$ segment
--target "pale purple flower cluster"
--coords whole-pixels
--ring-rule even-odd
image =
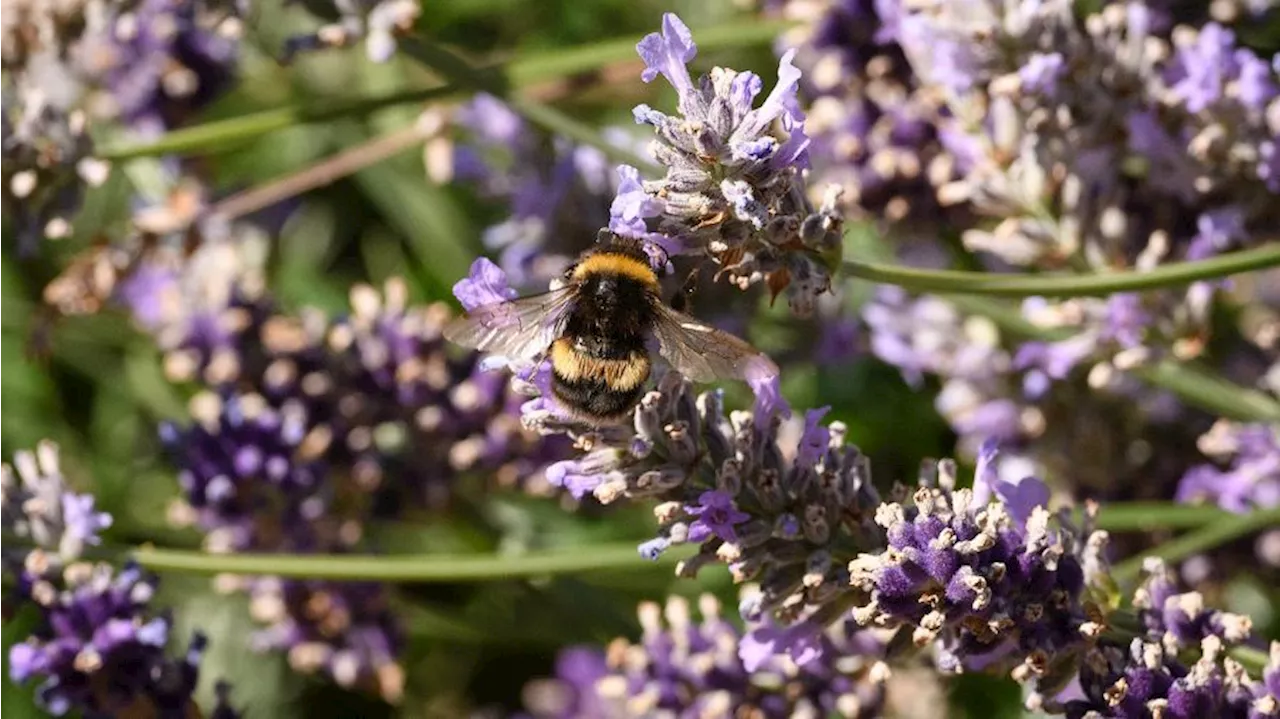
[[[133,129],[149,136],[180,125],[225,90],[233,76],[238,56],[241,30],[239,1],[233,0],[142,0],[121,4],[109,14],[102,31],[87,33],[77,51],[81,59],[79,70],[111,101],[115,115]]]
[[[922,386],[927,377],[941,382],[933,404],[957,434],[961,453],[975,457],[984,439],[997,438],[1010,451],[1081,498],[1163,499],[1173,496],[1178,479],[1199,460],[1194,441],[1210,425],[1211,419],[1187,407],[1168,391],[1154,388],[1130,373],[1147,348],[1140,346],[1120,351],[1110,360],[1098,361],[1094,352],[1101,346],[1118,347],[1131,339],[1127,323],[1116,321],[1108,331],[1087,331],[1054,341],[1019,341],[986,317],[965,314],[949,300],[931,296],[913,298],[900,288],[882,287],[861,311],[870,332],[870,349],[880,359],[896,366],[913,386]],[[1024,302],[1022,316],[1038,326],[1053,328],[1078,316],[1083,307],[1075,301],[1052,305],[1035,299]],[[1128,295],[1121,294],[1098,304],[1121,316],[1132,310]],[[1257,368],[1247,367],[1242,378],[1245,383],[1257,377]]]
[[[1209,432],[1200,437],[1198,444],[1203,454],[1216,461],[1192,466],[1183,476],[1178,487],[1177,500],[1184,502],[1208,500],[1230,511],[1246,512],[1254,508],[1268,508],[1280,506],[1280,427],[1266,423],[1241,424],[1220,419]]]
[[[198,633],[192,638],[184,656],[176,660],[165,655],[171,624],[167,615],[152,616],[147,609],[155,590],[155,579],[129,565],[117,573],[108,565],[71,564],[57,581],[62,587],[57,589],[52,581],[42,583],[34,596],[42,609],[41,623],[31,637],[11,647],[9,655],[10,679],[19,684],[37,680],[36,701],[41,708],[58,717],[74,711],[86,717],[151,716],[167,719],[183,719],[196,710],[193,699],[206,638]],[[219,691],[219,704],[209,716],[229,719],[239,715],[226,704],[227,689]]]
[[[336,21],[325,24],[314,32],[291,37],[286,42],[282,54],[287,62],[299,54],[327,48],[344,47],[363,42],[367,57],[373,62],[385,62],[391,59],[397,49],[397,37],[412,30],[421,12],[421,0],[332,0],[325,9],[329,16],[337,15]]]
[[[812,186],[838,182],[846,191],[842,198],[852,218],[890,221],[896,234],[964,221],[962,205],[941,205],[934,189],[957,178],[963,156],[952,153],[938,120],[947,113],[941,95],[922,90],[896,38],[896,24],[902,11],[897,0],[824,0],[820,2],[782,2],[780,12],[786,19],[802,23],[782,33],[777,43],[781,49],[795,48],[795,65],[804,72],[799,90],[807,102],[806,133],[811,139],[809,150],[813,163]]]
[[[165,428],[163,434],[180,467],[179,479],[187,504],[177,512],[207,531],[206,547],[221,552],[270,551],[323,554],[364,548],[365,521],[383,512],[447,505],[458,476],[480,470],[503,484],[537,486],[543,465],[558,456],[556,438],[544,440],[520,426],[518,397],[509,392],[504,375],[477,371],[477,356],[449,354],[440,333],[450,314],[444,305],[409,306],[405,284],[393,280],[382,294],[367,285],[352,288],[352,313],[335,321],[310,310],[295,316],[280,314],[265,300],[242,297],[192,323],[189,337],[166,357],[166,368],[173,380],[196,380],[208,387],[191,401],[194,424],[188,429]],[[387,605],[386,587],[374,584],[290,581],[264,578],[239,583],[250,594],[255,616],[270,626],[258,636],[258,646],[286,650],[292,665],[302,671],[322,671],[344,685],[370,687],[390,700],[400,696],[405,678],[396,660],[404,641]]]
[[[643,603],[638,610],[643,632],[637,643],[616,639],[604,652],[579,646],[562,651],[557,663],[556,678],[529,683],[524,692],[527,715],[539,719],[621,719],[627,717],[669,716],[692,719],[696,717],[875,717],[881,713],[888,668],[880,659],[884,645],[869,632],[859,630],[849,622],[839,622],[815,638],[814,643],[824,651],[802,664],[778,653],[752,658],[747,637],[722,615],[719,603],[708,594],[698,599],[700,621],[693,616],[687,599],[672,596],[661,609],[656,603]]]
[[[677,16],[665,14],[661,32],[647,35],[636,47],[646,66],[641,78],[647,83],[662,75],[677,92],[679,115],[668,115],[644,104],[634,108],[636,122],[652,126],[657,136],[651,145],[651,153],[666,170],[662,180],[643,181],[637,168],[620,166],[621,184],[611,208],[610,231],[644,240],[653,246],[656,258],[683,253],[709,253],[733,283],[743,288],[763,281],[775,296],[786,289],[792,309],[802,315],[811,313],[817,296],[830,290],[830,260],[841,248],[842,219],[835,206],[839,193],[830,192],[816,211],[807,196],[804,172],[809,166],[809,140],[804,131],[804,117],[796,95],[801,73],[792,63],[794,52],[782,56],[776,85],[758,106],[754,105],[764,83],[755,73],[718,67],[694,81],[687,67],[697,53],[690,31]],[[781,137],[773,132],[775,122],[782,128]]]
[[[16,222],[20,250],[32,252],[41,238],[60,239],[69,236],[86,187],[102,184],[110,170],[108,163],[95,158],[90,126],[101,120],[117,121],[144,135],[155,135],[183,123],[225,89],[237,62],[240,21],[236,5],[222,0],[146,0],[105,3],[77,0],[67,3],[16,0],[4,14],[3,184],[1,193],[6,214]]]
[[[0,469],[0,489],[2,496],[0,511],[4,528],[18,542],[32,545],[11,553],[7,547],[4,554],[6,569],[13,569],[20,577],[24,573],[18,568],[23,564],[28,551],[40,552],[35,561],[43,567],[58,568],[79,558],[86,547],[100,543],[99,532],[111,526],[111,515],[95,510],[95,501],[92,495],[72,492],[61,470],[58,448],[53,442],[43,441],[32,451],[19,451],[14,454],[12,465],[4,464]],[[29,590],[28,582],[22,581],[20,589]]]

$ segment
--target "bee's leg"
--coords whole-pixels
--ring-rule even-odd
[[[672,299],[671,304],[672,308],[679,312],[687,313],[691,310],[692,302],[692,298],[697,288],[697,281],[700,268],[695,266],[687,276],[677,293]]]

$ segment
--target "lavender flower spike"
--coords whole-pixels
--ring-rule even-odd
[[[524,692],[529,714],[537,719],[627,719],[633,717],[759,717],[763,719],[815,716],[866,717],[879,716],[885,699],[884,684],[891,672],[879,658],[884,649],[879,640],[845,620],[813,636],[826,659],[798,665],[782,654],[772,654],[750,667],[738,658],[748,639],[722,617],[720,604],[709,594],[698,599],[699,619],[695,617],[686,599],[671,596],[663,607],[647,601],[638,608],[643,633],[637,644],[618,638],[602,652],[579,646],[562,652],[554,679],[532,682]]]
[[[147,609],[155,590],[155,579],[131,565],[116,573],[108,566],[73,563],[61,577],[53,577],[35,596],[42,612],[41,621],[33,635],[9,649],[10,678],[17,683],[39,681],[35,696],[37,705],[56,717],[73,711],[88,717],[151,716],[161,719],[183,719],[197,712],[193,698],[206,639],[199,634],[192,638],[188,651],[179,661],[164,655],[172,624],[167,615],[151,616]],[[231,718],[239,715],[225,705],[226,691],[220,692],[219,705],[209,716]],[[53,581],[64,586],[55,589]]]
[[[1087,635],[1087,586],[1104,566],[1105,533],[1072,527],[1064,514],[1054,517],[1043,505],[1033,508],[1023,528],[1011,518],[1009,506],[1003,502],[977,506],[969,489],[954,489],[954,468],[948,461],[925,474],[910,506],[887,502],[876,509],[876,522],[886,530],[887,548],[878,554],[863,554],[848,565],[852,583],[866,597],[852,614],[864,626],[907,627],[918,647],[937,642],[939,668],[955,672],[970,664],[999,661],[1013,668],[1015,678],[1053,683],[1064,679],[1050,664],[1063,664],[1080,649]]]
[[[821,411],[809,411],[797,442],[780,439],[780,428],[789,411],[770,382],[762,385],[774,390],[758,396],[756,411],[725,412],[720,392],[695,395],[690,382],[669,371],[637,406],[631,426],[585,430],[547,417],[527,418],[546,431],[565,431],[587,453],[548,468],[547,478],[580,496],[589,493],[605,504],[625,498],[653,498],[659,536],[639,547],[644,556],[655,557],[674,544],[697,543],[699,552],[676,567],[681,576],[694,576],[706,565],[725,564],[737,582],[758,581],[761,589],[749,613],[752,621],[770,619],[785,628],[802,621],[821,628],[838,618],[842,601],[853,593],[845,565],[854,556],[848,551],[879,534],[872,520],[879,498],[871,482],[865,457],[845,442],[845,427],[838,423],[820,425]]]
[[[99,544],[98,532],[111,526],[111,515],[95,510],[92,495],[71,493],[61,471],[57,445],[49,441],[41,441],[34,451],[15,452],[12,468],[8,463],[0,467],[0,487],[3,491],[3,524],[5,531],[32,542],[41,549],[54,552],[60,561],[69,562],[79,558],[85,545]]]
[[[717,67],[694,82],[685,65],[697,52],[688,29],[674,14],[666,14],[662,32],[648,35],[636,48],[647,66],[641,78],[647,82],[662,74],[678,92],[680,117],[672,117],[645,104],[634,108],[636,122],[652,126],[656,134],[651,153],[666,170],[664,178],[644,183],[641,190],[651,201],[643,203],[633,196],[638,187],[625,181],[614,209],[614,223],[631,235],[688,253],[709,253],[733,283],[743,288],[765,281],[775,296],[786,289],[793,311],[804,316],[812,312],[816,296],[830,290],[830,257],[840,246],[841,218],[834,206],[839,193],[830,193],[818,210],[812,206],[803,172],[808,166],[808,141],[797,97],[801,74],[792,61],[794,53],[784,54],[779,65],[778,82],[759,107],[753,106],[764,84],[757,74]],[[782,135],[773,133],[775,123],[781,126]]]

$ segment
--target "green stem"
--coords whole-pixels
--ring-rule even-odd
[[[109,161],[119,161],[133,158],[219,149],[246,142],[256,137],[296,125],[351,116],[362,116],[392,105],[438,100],[456,93],[457,87],[436,86],[419,88],[319,105],[292,105],[173,131],[152,142],[124,142],[99,148],[98,156]],[[636,37],[630,36],[573,48],[547,51],[512,59],[501,67],[512,85],[519,87],[570,76],[636,57],[635,49]],[[768,43],[790,24],[785,22],[753,22],[733,22],[699,31],[699,46],[703,51]],[[485,69],[495,73],[501,68],[492,64]]]
[[[1096,521],[1098,528],[1114,532],[1133,531],[1146,531],[1155,529],[1196,528],[1235,517],[1236,515],[1211,505],[1185,505],[1166,502],[1121,502],[1103,504]]]
[[[501,98],[516,112],[532,123],[554,134],[562,136],[580,144],[596,148],[612,160],[633,165],[643,170],[658,171],[652,162],[630,151],[607,142],[596,128],[581,122],[550,106],[519,95],[514,91],[511,79],[503,73],[472,65],[462,56],[439,44],[417,38],[412,38],[400,43],[400,51],[436,71],[450,82],[470,90],[487,92]]]
[[[386,107],[405,103],[435,100],[457,93],[457,88],[449,85],[439,85],[431,87],[315,105],[293,105],[172,131],[152,142],[107,145],[98,149],[97,156],[108,161],[119,161],[142,157],[222,149],[249,141],[259,136],[302,124],[326,121],[352,115],[364,115]]]
[[[211,554],[201,552],[140,547],[129,555],[141,565],[152,570],[211,574],[273,575],[289,578],[419,583],[495,581],[606,570],[637,570],[657,564],[640,556],[635,543],[629,543],[505,556],[483,555],[377,555]],[[668,564],[678,558],[679,552],[668,552],[659,563]]]
[[[619,62],[631,60],[640,62],[636,51],[637,35],[621,37],[571,48],[552,49],[514,58],[505,64],[507,77],[515,87],[524,87],[536,83],[575,75]],[[709,52],[725,49],[770,44],[785,30],[798,24],[792,21],[748,19],[744,21],[736,21],[696,31],[699,52]]]
[[[1236,646],[1228,650],[1229,655],[1241,663],[1249,672],[1255,676],[1259,675],[1266,667],[1269,663],[1269,657],[1266,651],[1252,647],[1246,646]]]
[[[1201,407],[1221,416],[1244,421],[1280,421],[1280,402],[1261,392],[1237,386],[1196,363],[1166,358],[1127,371],[1153,385],[1167,389],[1189,404]],[[1004,331],[1020,339],[1047,341],[1057,341],[1070,336],[1070,331],[1062,328],[1043,328],[1023,318],[1017,309],[1001,302],[970,295],[947,295],[946,299],[967,313],[986,316]]]
[[[1280,266],[1280,242],[1270,242],[1259,247],[1197,261],[1167,264],[1148,271],[1131,271],[1091,274],[1000,274],[946,270],[930,270],[852,260],[846,261],[842,267],[849,275],[879,283],[896,285],[916,292],[952,293],[1012,297],[1065,297],[1102,296],[1122,292],[1140,291],[1181,285]]]
[[[1143,560],[1150,555],[1170,561],[1176,561],[1206,551],[1261,530],[1280,526],[1280,508],[1264,510],[1258,510],[1246,515],[1234,515],[1226,517],[1164,543],[1149,551],[1121,562],[1113,567],[1112,576],[1117,583],[1127,583],[1136,580],[1141,573]]]

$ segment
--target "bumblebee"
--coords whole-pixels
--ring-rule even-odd
[[[642,396],[653,365],[649,339],[656,339],[659,353],[676,371],[697,382],[776,376],[778,369],[771,360],[740,338],[711,327],[666,305],[661,298],[659,280],[639,242],[614,237],[584,254],[566,270],[563,284],[547,293],[481,306],[446,327],[443,335],[454,343],[490,353],[535,361],[550,357],[552,395],[579,420],[600,424],[616,422],[626,417]]]

